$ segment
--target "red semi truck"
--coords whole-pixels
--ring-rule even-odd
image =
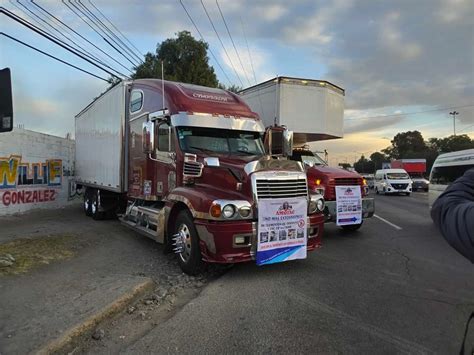
[[[84,192],[84,213],[97,220],[116,214],[126,226],[165,245],[177,254],[179,265],[185,273],[194,274],[200,271],[203,263],[235,263],[256,260],[260,265],[290,259],[290,254],[298,248],[297,254],[304,258],[307,252],[320,247],[324,221],[324,199],[320,194],[308,190],[305,171],[300,163],[284,158],[285,152],[291,152],[292,136],[285,128],[278,127],[266,130],[257,114],[251,111],[239,96],[223,90],[154,79],[142,79],[120,83],[104,93],[76,116],[76,183]],[[266,154],[278,145],[282,154]],[[286,223],[288,229],[281,229],[281,223]]]
[[[286,127],[294,132],[295,148],[290,158],[304,164],[310,191],[323,193],[325,200],[325,216],[327,222],[335,222],[347,231],[360,229],[364,219],[372,217],[375,210],[374,199],[368,197],[368,187],[364,179],[357,173],[338,168],[330,168],[326,162],[306,147],[308,142],[339,138],[343,136],[344,93],[343,89],[327,81],[287,77],[278,77],[241,91],[240,94],[253,111],[257,112],[267,127],[276,124]],[[336,195],[336,188],[351,187],[359,187],[361,196],[359,216],[348,222],[341,223],[339,215],[346,214],[343,206],[338,206]],[[355,208],[359,207],[357,202]]]

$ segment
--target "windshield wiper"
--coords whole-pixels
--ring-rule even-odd
[[[244,153],[248,155],[258,155],[257,153],[244,150],[238,149],[239,150],[235,150],[240,153]]]
[[[189,146],[189,148],[193,149],[207,153],[214,153],[213,151],[208,149],[194,146]]]

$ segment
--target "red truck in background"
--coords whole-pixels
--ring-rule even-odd
[[[295,148],[290,159],[301,162],[305,168],[310,191],[321,192],[325,197],[325,221],[330,222],[335,222],[345,229],[351,231],[359,229],[363,223],[363,219],[372,217],[375,211],[374,200],[368,197],[368,187],[364,179],[358,173],[336,168],[330,168],[324,160],[307,148],[307,143],[323,140],[341,138],[343,133],[344,98],[345,93],[343,89],[327,81],[287,77],[278,77],[248,88],[244,89],[239,93],[253,111],[257,112],[267,127],[275,125],[285,126],[294,132],[294,140]],[[339,186],[356,187],[360,188],[361,200],[361,218],[346,224],[341,224],[338,218],[338,213],[344,212],[337,205],[335,189]]]
[[[282,127],[266,129],[256,113],[252,112],[240,97],[224,90],[153,79],[141,79],[120,83],[101,95],[76,116],[76,185],[84,191],[84,213],[96,220],[117,214],[124,225],[160,243],[177,254],[179,265],[185,273],[196,274],[201,270],[203,262],[216,263],[236,263],[254,260],[265,253],[258,249],[259,243],[266,243],[265,258],[270,246],[283,241],[290,247],[298,243],[298,252],[314,250],[320,246],[324,223],[324,198],[317,193],[308,190],[306,175],[301,164],[284,158],[292,148],[292,134]],[[294,227],[276,234],[271,229],[259,236],[262,219],[279,222],[279,215],[284,215],[286,225],[296,210],[288,200],[298,202],[293,206],[299,206]],[[276,215],[264,215],[265,207],[272,203]],[[281,154],[268,154],[276,144],[282,148]]]
[[[422,190],[427,192],[429,189],[429,180],[425,178],[426,170],[426,159],[400,159],[396,160],[392,160],[390,164],[391,168],[395,168],[404,169],[410,176],[412,180],[412,190]]]

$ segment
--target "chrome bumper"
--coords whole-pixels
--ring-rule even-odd
[[[375,212],[375,202],[373,198],[362,198],[362,215],[363,219],[369,218],[373,216]],[[324,213],[326,222],[336,222],[337,210],[336,201],[327,201],[326,199]]]

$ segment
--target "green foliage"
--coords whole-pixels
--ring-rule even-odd
[[[428,148],[423,138],[422,134],[418,131],[410,131],[406,132],[398,133],[391,142],[392,146],[382,150],[389,158],[394,159],[398,159],[419,158],[420,154],[424,154],[427,152]]]
[[[225,84],[219,83],[218,88],[225,90],[230,91],[234,93],[237,93],[242,90],[242,87],[235,85],[231,85],[227,87]]]
[[[164,69],[164,78],[168,80],[212,87],[218,87],[218,81],[215,73],[213,67],[209,65],[209,59],[207,55],[208,44],[201,40],[197,40],[187,31],[182,31],[177,33],[177,38],[170,38],[157,45],[156,54],[147,53],[144,59],[144,63],[134,68],[135,72],[132,77],[133,79],[146,78],[156,78],[161,79],[161,61],[163,61]]]
[[[370,155],[370,161],[372,161],[374,165],[374,170],[370,173],[372,173],[379,169],[382,169],[382,163],[388,161],[388,157],[384,154],[380,152],[375,152]]]
[[[464,134],[462,135],[455,135],[457,136],[452,135],[448,137],[444,138],[430,138],[428,142],[429,146],[434,150],[439,153],[443,153],[462,150],[469,149],[474,149],[474,141],[468,135]]]
[[[375,163],[372,161],[367,159],[362,155],[360,159],[358,161],[354,163],[354,167],[357,172],[360,173],[373,173],[375,169]]]

